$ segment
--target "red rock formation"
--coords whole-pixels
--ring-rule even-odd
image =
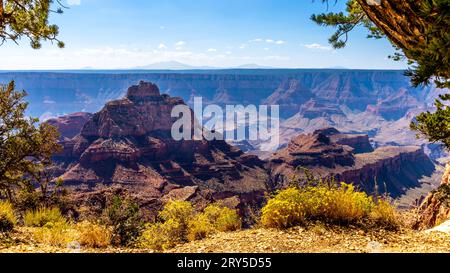
[[[370,141],[368,135],[356,134],[342,134],[337,130],[333,128],[326,128],[328,129],[318,130],[330,137],[331,142],[335,143],[339,145],[345,145],[353,148],[353,153],[357,154],[364,153],[369,153],[374,151],[373,147],[371,146]]]
[[[180,99],[160,94],[157,85],[140,81],[139,85],[130,87],[125,98],[107,103],[101,111],[95,114],[83,127],[80,134],[72,139],[64,142],[64,152],[55,158],[66,171],[61,177],[67,185],[76,191],[83,193],[99,191],[105,187],[118,187],[124,189],[142,204],[150,204],[154,207],[171,198],[194,201],[198,203],[236,196],[246,201],[247,196],[255,196],[252,201],[257,202],[266,190],[268,176],[261,161],[255,156],[247,155],[223,141],[174,141],[171,136],[171,129],[175,119],[171,118],[171,110],[177,105],[185,103]]]
[[[450,219],[450,165],[447,165],[445,172],[442,179],[442,183],[440,187],[436,190],[429,194],[425,199],[421,205],[419,209],[420,217],[415,226],[416,228],[421,229],[429,229],[441,224]]]
[[[282,188],[287,186],[292,179],[303,175],[303,171],[299,167],[308,168],[315,176],[328,177],[333,177],[338,181],[343,181],[357,185],[360,189],[369,193],[378,192],[388,192],[394,197],[404,193],[405,189],[419,186],[418,180],[423,176],[429,176],[434,170],[434,166],[430,159],[425,155],[420,147],[383,147],[369,153],[355,154],[353,147],[338,143],[353,142],[354,137],[348,136],[350,140],[345,140],[345,135],[340,134],[337,130],[329,128],[307,135],[302,135],[292,140],[288,147],[273,155],[270,159],[268,164],[275,188]]]
[[[332,142],[329,136],[324,131],[316,131],[315,133],[308,135],[301,135],[293,139],[288,145],[288,147],[273,155],[271,159],[272,162],[284,162],[296,169],[299,166],[305,167],[324,166],[328,168],[334,168],[337,166],[350,166],[354,164],[354,158],[351,147],[343,146]]]
[[[67,115],[52,119],[45,122],[56,127],[60,133],[60,139],[62,140],[67,138],[70,139],[74,137],[79,134],[81,130],[86,123],[93,115],[89,113],[81,112]]]

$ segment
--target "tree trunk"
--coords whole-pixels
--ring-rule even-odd
[[[4,25],[3,24],[3,15],[4,9],[3,4],[3,0],[0,0],[0,26]]]
[[[426,38],[423,34],[425,31],[427,22],[423,21],[425,19],[416,13],[420,10],[420,1],[410,0],[381,0],[381,5],[370,5],[367,0],[357,0],[363,10],[372,22],[385,33],[388,38],[397,46],[402,49],[405,53],[410,50],[415,49],[426,42]]]

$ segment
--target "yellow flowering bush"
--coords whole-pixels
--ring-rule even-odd
[[[217,231],[224,232],[233,231],[237,230],[241,228],[241,220],[236,210],[231,209],[227,207],[222,207],[216,204],[212,204],[205,208],[203,212],[204,216],[208,219],[210,223]]]
[[[398,225],[395,214],[395,210],[387,201],[381,200],[375,202],[372,197],[363,192],[356,191],[353,185],[342,183],[339,187],[326,185],[308,186],[301,188],[289,188],[280,192],[273,198],[268,203],[262,210],[261,222],[263,226],[271,228],[287,228],[305,223],[307,221],[319,221],[337,224],[344,225],[368,222],[375,224],[393,228]]]
[[[261,219],[262,225],[266,227],[277,228],[286,228],[303,223],[305,215],[305,211],[300,200],[301,194],[299,190],[294,188],[290,188],[280,192],[272,199],[268,203],[262,210],[262,215]]]
[[[191,203],[183,201],[170,201],[159,214],[162,221],[153,224],[147,225],[143,233],[139,239],[137,245],[142,248],[152,249],[156,251],[163,251],[185,242],[204,239],[208,236],[217,232],[233,231],[241,228],[241,220],[237,212],[234,210],[214,204],[207,207],[200,213],[195,213]]]

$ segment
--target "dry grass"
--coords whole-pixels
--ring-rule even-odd
[[[76,241],[78,237],[76,229],[70,224],[66,222],[48,222],[45,226],[32,228],[30,230],[32,234],[32,238],[38,243],[58,247],[67,247],[71,243]]]
[[[11,232],[17,223],[17,220],[14,211],[13,207],[10,202],[2,201],[4,202],[0,202],[0,233],[5,232]]]
[[[90,248],[106,248],[110,246],[112,237],[112,233],[111,228],[101,225],[93,223],[86,221],[81,222],[75,225],[77,232],[77,242],[79,242],[81,246],[84,246]]]
[[[176,246],[166,251],[178,253],[312,253],[371,253],[375,252],[388,253],[397,252],[418,253],[437,252],[450,253],[450,234],[437,232],[420,232],[405,228],[395,231],[389,231],[382,229],[345,228],[334,225],[314,224],[282,230],[276,229],[266,229],[262,228],[223,233],[215,233],[200,241],[195,241]],[[35,241],[33,232],[36,228],[17,227],[10,235],[11,241],[0,241],[0,252],[15,253],[27,252],[52,253],[79,252],[132,253],[153,252],[149,249],[118,248],[91,248],[84,246],[80,249],[76,249],[65,246],[53,246]]]
[[[36,210],[27,211],[25,214],[24,218],[24,222],[25,226],[32,227],[43,227],[49,223],[60,223],[58,222],[64,223],[67,221],[62,215],[59,209],[57,208],[49,208],[43,207]]]

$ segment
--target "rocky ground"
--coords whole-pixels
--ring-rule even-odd
[[[227,253],[231,252],[250,253],[399,253],[426,253],[430,252],[432,253],[450,253],[450,234],[442,232],[416,232],[409,230],[399,232],[377,231],[366,232],[362,230],[352,229],[336,229],[330,230],[323,227],[315,227],[310,229],[297,228],[285,231],[258,229],[225,234],[219,234],[209,239],[180,246],[171,251],[173,252],[192,253],[207,253],[212,252]]]
[[[177,253],[450,253],[450,225],[448,222],[434,231],[424,231],[420,232],[407,229],[395,232],[382,230],[370,231],[354,228],[327,227],[319,225],[303,228],[295,228],[285,231],[262,229],[252,229],[229,233],[220,233],[202,241],[198,241],[179,246],[168,252]],[[0,244],[0,252],[14,253],[18,252],[57,253],[83,252],[92,253],[102,252],[107,253],[145,253],[152,252],[151,250],[110,248],[106,249],[81,249],[75,243],[63,248],[36,244],[28,238],[25,231],[19,230],[9,239]]]

